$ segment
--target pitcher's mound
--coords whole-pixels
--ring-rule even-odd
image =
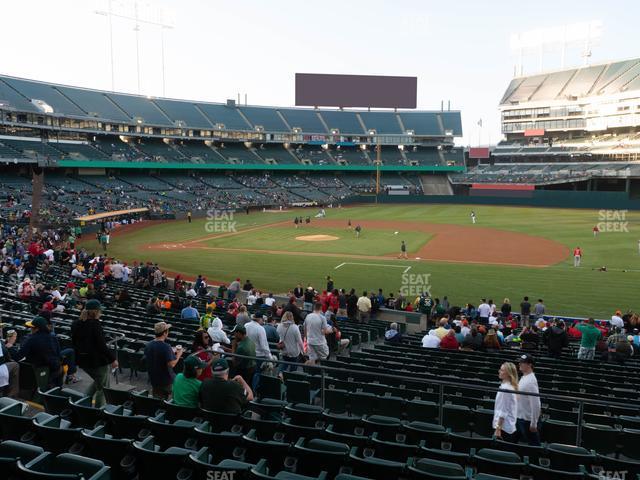
[[[315,242],[328,241],[332,241],[337,240],[340,238],[335,236],[329,235],[303,235],[305,236],[300,236],[296,237],[296,240],[305,241]]]

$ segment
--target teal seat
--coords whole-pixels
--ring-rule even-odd
[[[164,450],[155,444],[154,436],[148,436],[142,441],[133,443],[139,480],[156,480],[160,478],[176,478],[178,472],[186,465],[186,461],[189,455],[192,451],[182,448],[176,447],[170,447]]]
[[[101,461],[76,455],[65,453],[56,456],[51,453],[45,453],[26,463],[26,464],[19,460],[17,466],[19,477],[24,480],[44,480],[48,479],[55,480],[110,480],[110,468]]]
[[[73,445],[80,439],[80,435],[81,429],[73,426],[69,421],[65,420],[59,416],[51,416],[47,417],[41,416],[33,419],[33,425],[40,444],[49,452],[58,453],[63,453],[68,452]]]
[[[420,459],[410,458],[407,468],[410,473],[411,478],[420,479],[464,480],[467,478],[465,468],[458,464],[426,458],[418,458]]]
[[[11,440],[7,440],[0,443],[0,471],[15,473],[17,466],[17,462],[22,461],[24,465],[40,455],[44,454],[44,450],[41,447]]]
[[[316,472],[325,471],[332,477],[336,475],[340,469],[348,460],[350,449],[348,444],[315,438],[308,440],[304,438],[300,438],[294,446],[292,454],[297,460],[297,468],[296,472],[308,475]]]
[[[236,449],[243,447],[242,431],[226,431],[220,432],[214,431],[209,422],[206,422],[194,428],[194,437],[199,447],[208,447],[215,456],[216,460],[222,460],[225,458],[235,458],[236,454]]]
[[[577,472],[581,470],[581,466],[589,467],[596,459],[595,453],[585,448],[568,445],[552,443],[547,445],[547,452],[551,463],[551,467],[558,470]]]
[[[372,456],[365,456],[366,451],[357,447],[353,447],[349,456],[351,465],[353,466],[353,473],[373,479],[379,479],[383,480],[391,478],[399,478],[405,473],[406,467],[406,462],[401,462],[384,459]]]
[[[407,443],[412,443],[417,445],[423,442],[430,448],[435,448],[440,449],[443,441],[447,435],[446,429],[443,426],[436,424],[417,421],[413,421],[404,425],[403,429],[407,437]]]
[[[271,471],[267,464],[267,461],[263,460],[255,465],[251,470],[251,478],[267,480],[326,480],[328,477],[326,472],[322,472],[316,476],[309,476],[283,471]]]
[[[243,436],[243,440],[246,447],[246,454],[244,460],[249,463],[258,464],[259,460],[263,458],[269,459],[271,465],[284,465],[285,459],[289,453],[290,449],[290,443],[278,437],[274,438],[273,431],[270,439],[258,437],[256,430],[250,430],[247,434]]]
[[[200,419],[201,417],[200,409],[197,407],[189,407],[185,406],[177,405],[172,400],[162,402],[161,409],[166,410],[166,416],[169,421],[174,422],[177,420],[183,420],[192,421],[195,419]]]
[[[526,470],[527,463],[522,460],[519,455],[513,452],[508,452],[487,448],[482,448],[472,456],[472,460],[475,464],[479,473],[484,473],[494,475],[501,475],[507,477],[519,478],[522,473]]]

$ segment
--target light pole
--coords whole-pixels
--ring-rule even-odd
[[[114,17],[133,22],[136,39],[136,60],[137,82],[137,93],[141,94],[140,55],[140,35],[141,25],[148,25],[160,27],[161,31],[161,50],[162,82],[162,94],[165,95],[165,89],[166,85],[165,76],[166,71],[165,66],[164,30],[173,28],[173,25],[163,19],[163,14],[159,15],[160,20],[157,21],[148,15],[140,15],[138,0],[133,1],[133,15],[126,11],[114,12],[113,9],[112,0],[108,0],[108,9],[105,11],[95,11],[96,14],[102,15],[108,18],[110,49],[111,75],[112,90],[114,90],[114,62],[113,39],[113,27],[112,20]]]

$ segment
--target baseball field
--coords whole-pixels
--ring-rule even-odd
[[[112,237],[107,254],[123,261],[153,261],[172,274],[180,273],[189,278],[202,273],[210,283],[228,282],[237,277],[251,280],[256,287],[266,292],[285,293],[300,283],[324,289],[326,276],[331,274],[337,287],[361,291],[382,288],[385,293],[401,291],[410,297],[426,289],[435,297],[447,296],[452,304],[479,303],[480,297],[491,298],[498,304],[507,296],[516,305],[527,295],[534,301],[542,297],[550,314],[609,318],[615,309],[638,309],[638,286],[640,282],[639,212],[449,205],[379,205],[326,209],[326,218],[315,218],[315,209],[230,214],[220,213],[208,219],[149,222],[117,228]],[[574,268],[573,249],[578,246],[583,250],[581,265]],[[295,228],[295,216],[311,217],[311,222]],[[90,250],[100,251],[97,242],[88,238],[82,243]],[[399,259],[401,240],[406,243],[407,259]],[[471,210],[476,212],[477,224],[471,224]],[[593,236],[594,225],[601,227],[598,236]],[[362,228],[358,239],[354,230],[358,225]]]

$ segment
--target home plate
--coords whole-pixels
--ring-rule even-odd
[[[420,257],[415,257],[416,260],[420,260],[422,258]]]

